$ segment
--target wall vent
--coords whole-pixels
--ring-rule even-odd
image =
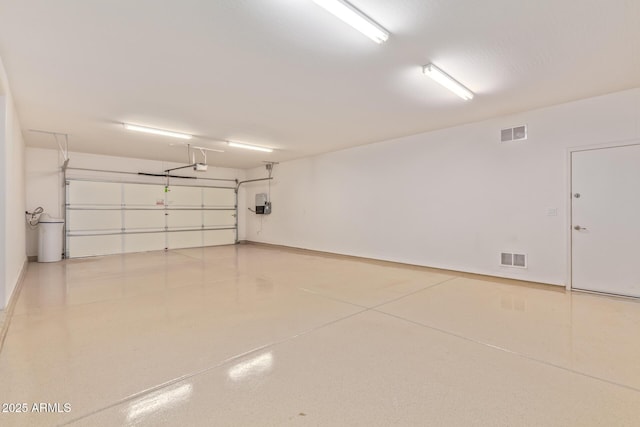
[[[526,140],[527,138],[527,126],[525,125],[515,127],[511,128],[506,128],[501,130],[501,142],[517,141]]]
[[[503,266],[521,268],[527,268],[527,254],[508,253],[504,252],[500,254],[500,265]]]

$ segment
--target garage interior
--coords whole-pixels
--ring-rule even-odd
[[[636,426],[640,417],[640,275],[637,243],[640,239],[640,3],[634,0],[517,3],[502,1],[269,0],[61,2],[0,0],[0,397],[1,426],[230,425]]]

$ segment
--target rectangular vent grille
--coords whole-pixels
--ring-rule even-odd
[[[526,140],[527,138],[527,125],[522,125],[517,127],[502,129],[501,132],[501,142],[517,141]]]
[[[500,254],[500,265],[503,266],[521,268],[527,268],[527,254],[507,253],[504,252]]]

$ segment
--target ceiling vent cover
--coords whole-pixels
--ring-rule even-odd
[[[501,130],[501,142],[517,141],[526,140],[527,138],[527,126],[525,125],[515,127],[511,128],[506,128]]]
[[[521,268],[527,268],[527,254],[508,253],[504,252],[500,254],[500,265],[503,266]]]

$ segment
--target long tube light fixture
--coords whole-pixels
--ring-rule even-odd
[[[193,136],[189,134],[182,133],[153,128],[142,126],[124,123],[124,127],[128,130],[141,132],[171,137],[183,139],[191,139]]]
[[[433,64],[431,63],[423,66],[423,73],[427,75],[446,88],[465,100],[469,100],[473,99],[474,95],[470,90]]]
[[[265,152],[273,152],[273,149],[269,148],[252,145],[241,143],[229,141],[228,144],[231,147],[240,148],[258,151]]]
[[[348,2],[343,0],[312,0],[317,4],[325,9],[337,17],[377,43],[380,44],[388,40],[389,36],[389,32]]]

